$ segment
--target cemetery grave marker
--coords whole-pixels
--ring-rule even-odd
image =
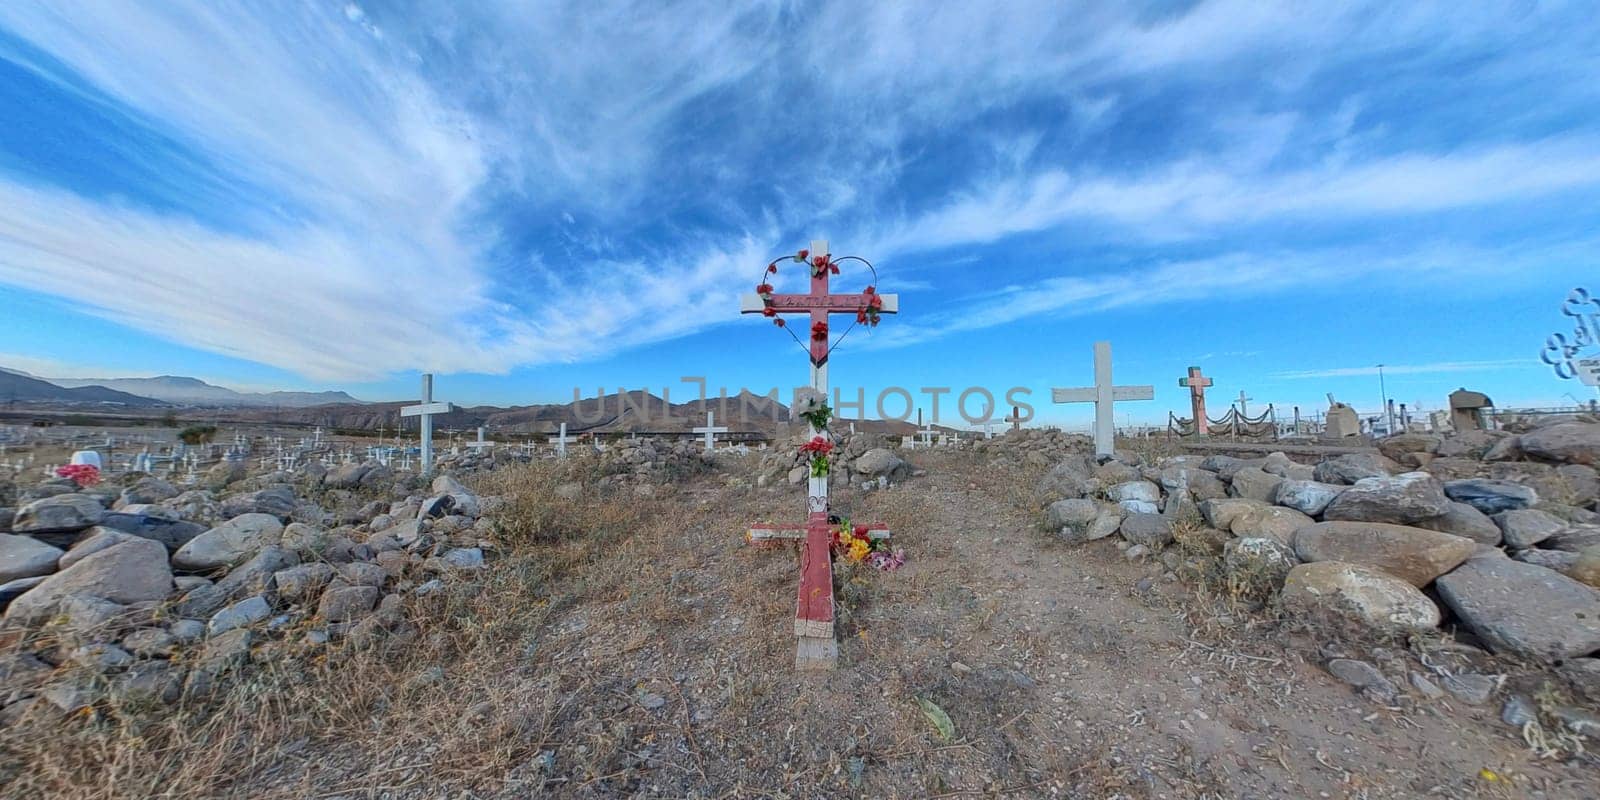
[[[1206,414],[1205,397],[1205,389],[1213,385],[1213,380],[1209,377],[1203,375],[1199,366],[1189,366],[1187,376],[1179,379],[1179,386],[1190,389],[1191,401],[1191,409],[1194,421],[1196,436],[1208,436],[1208,422]]]
[[[421,438],[421,470],[424,474],[431,473],[433,468],[433,415],[452,413],[454,405],[448,402],[434,402],[432,398],[433,392],[433,374],[422,374],[422,389],[420,403],[416,405],[403,407],[400,412],[402,417],[416,416],[420,418]]]
[[[555,437],[549,437],[548,442],[556,445],[558,457],[565,458],[566,454],[566,447],[567,443],[576,440],[567,436],[567,423],[563,422],[559,424],[559,435]]]
[[[728,427],[714,425],[714,413],[707,410],[707,420],[705,426],[692,428],[692,432],[704,435],[704,444],[706,452],[713,452],[715,444],[715,433],[725,433],[729,431]]]
[[[1093,402],[1095,406],[1094,443],[1096,456],[1108,456],[1113,453],[1115,433],[1113,421],[1113,403],[1122,401],[1152,400],[1154,387],[1149,385],[1113,386],[1111,347],[1109,342],[1102,341],[1094,343],[1095,386],[1083,388],[1052,388],[1052,398],[1054,403]]]
[[[830,343],[829,317],[833,314],[855,314],[857,324],[876,325],[880,313],[898,313],[898,295],[879,295],[871,284],[861,294],[832,294],[829,290],[830,274],[837,274],[840,261],[859,261],[873,271],[871,264],[859,258],[832,259],[826,240],[818,240],[792,260],[806,264],[811,275],[808,294],[776,294],[766,280],[777,271],[777,260],[768,265],[756,293],[741,296],[741,313],[756,313],[774,319],[774,325],[789,330],[781,314],[807,314],[809,346],[789,331],[810,357],[810,390],[825,403],[829,393],[828,362],[831,351],[851,330]],[[804,525],[752,525],[747,535],[754,544],[792,538],[800,541],[800,578],[794,627],[797,639],[796,667],[800,669],[831,669],[836,666],[838,649],[834,634],[834,597],[831,555],[835,523],[829,517],[828,474],[813,474],[808,483],[807,517]],[[810,425],[811,440],[832,443],[828,430]],[[869,538],[880,539],[888,536],[887,525],[867,525]]]

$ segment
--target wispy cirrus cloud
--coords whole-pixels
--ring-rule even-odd
[[[1435,272],[1451,262],[1442,246],[1388,247],[1388,230],[1416,218],[1597,197],[1600,127],[1570,110],[1594,105],[1600,57],[1576,31],[1589,15],[1583,7],[1496,8],[1358,4],[1291,9],[1222,0],[1171,9],[1027,2],[1000,13],[960,5],[759,2],[731,11],[716,3],[544,3],[535,14],[516,3],[221,7],[206,3],[110,4],[90,15],[35,1],[0,4],[0,61],[39,86],[0,96],[0,111],[38,126],[37,138],[61,137],[48,107],[117,120],[83,134],[103,146],[89,165],[55,163],[22,147],[0,159],[0,281],[58,296],[91,313],[172,341],[329,380],[370,380],[396,371],[503,372],[523,365],[579,361],[694,333],[733,317],[734,298],[765,259],[817,234],[875,259],[906,293],[960,292],[962,311],[937,310],[906,331],[880,330],[872,347],[916,344],[957,332],[1148,302],[1290,291],[1355,274]],[[1015,267],[1075,239],[1105,255],[1080,269]],[[1014,265],[984,285],[958,280],[993,263]],[[1175,257],[1147,245],[1193,241],[1195,250]],[[933,254],[929,269],[907,266],[911,256]]]

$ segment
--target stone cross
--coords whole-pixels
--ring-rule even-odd
[[[567,436],[567,423],[561,422],[559,428],[559,435],[555,437],[549,437],[548,442],[556,445],[558,456],[562,458],[566,457],[566,443],[576,440]]]
[[[705,451],[709,452],[714,452],[715,434],[720,433],[727,433],[729,430],[726,426],[714,426],[714,412],[707,411],[707,420],[705,426],[692,428],[692,432],[699,434],[704,434]]]
[[[420,426],[421,470],[423,474],[431,473],[433,466],[433,415],[452,413],[454,405],[448,402],[434,402],[432,398],[433,392],[433,374],[423,374],[421,378],[421,396],[419,404],[403,407],[400,411],[402,417],[416,416],[420,418]]]
[[[1245,392],[1241,390],[1237,399],[1238,402],[1239,412],[1241,416],[1248,416],[1248,408],[1247,403],[1254,398],[1246,396]]]
[[[1208,426],[1205,403],[1205,389],[1213,385],[1213,380],[1203,375],[1199,366],[1189,366],[1187,377],[1179,378],[1179,386],[1189,388],[1191,397],[1191,408],[1194,420],[1196,434],[1200,436],[1208,436]]]
[[[798,669],[831,669],[836,666],[838,647],[834,635],[834,602],[831,551],[834,525],[829,521],[828,476],[809,478],[806,523],[802,526],[752,525],[748,535],[753,544],[781,539],[801,540],[801,573],[794,630],[797,638],[796,665]],[[805,331],[820,330],[823,335],[810,337],[810,389],[823,398],[829,395],[828,364],[831,337],[827,333],[829,317],[833,314],[855,314],[872,300],[868,294],[832,294],[829,290],[830,270],[824,269],[810,279],[810,291],[805,294],[772,294],[771,307],[776,314],[806,314],[809,318]],[[768,305],[759,293],[741,295],[741,314],[767,314]],[[813,240],[808,251],[811,259],[831,256],[827,240]],[[882,294],[880,313],[893,314],[898,312],[898,295]],[[888,536],[887,526],[870,526],[875,535]],[[812,428],[811,437],[828,436],[827,431]]]
[[[1115,431],[1113,420],[1113,403],[1119,401],[1152,400],[1154,387],[1149,385],[1115,386],[1112,380],[1112,360],[1110,343],[1102,341],[1094,344],[1095,386],[1083,388],[1052,388],[1052,400],[1056,403],[1091,402],[1095,404],[1094,440],[1096,455],[1113,455]]]

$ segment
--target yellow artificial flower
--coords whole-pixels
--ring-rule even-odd
[[[859,562],[866,558],[870,551],[870,546],[866,541],[859,539],[852,539],[847,556],[852,562]]]

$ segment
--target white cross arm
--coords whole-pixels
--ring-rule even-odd
[[[1092,387],[1066,389],[1060,388],[1052,388],[1052,398],[1054,403],[1088,402],[1096,402],[1098,398],[1097,389]],[[1138,385],[1134,386],[1112,386],[1112,401],[1149,400],[1153,399],[1154,389],[1153,385]]]
[[[754,293],[745,293],[740,296],[741,305],[740,312],[745,314],[754,313],[762,313],[765,308],[765,304],[760,294]],[[882,302],[880,313],[894,314],[898,312],[898,293],[886,293],[880,295]],[[797,311],[801,309],[792,309]]]
[[[408,417],[451,413],[454,409],[453,403],[445,402],[436,402],[427,404],[405,407],[401,408],[401,417]]]

